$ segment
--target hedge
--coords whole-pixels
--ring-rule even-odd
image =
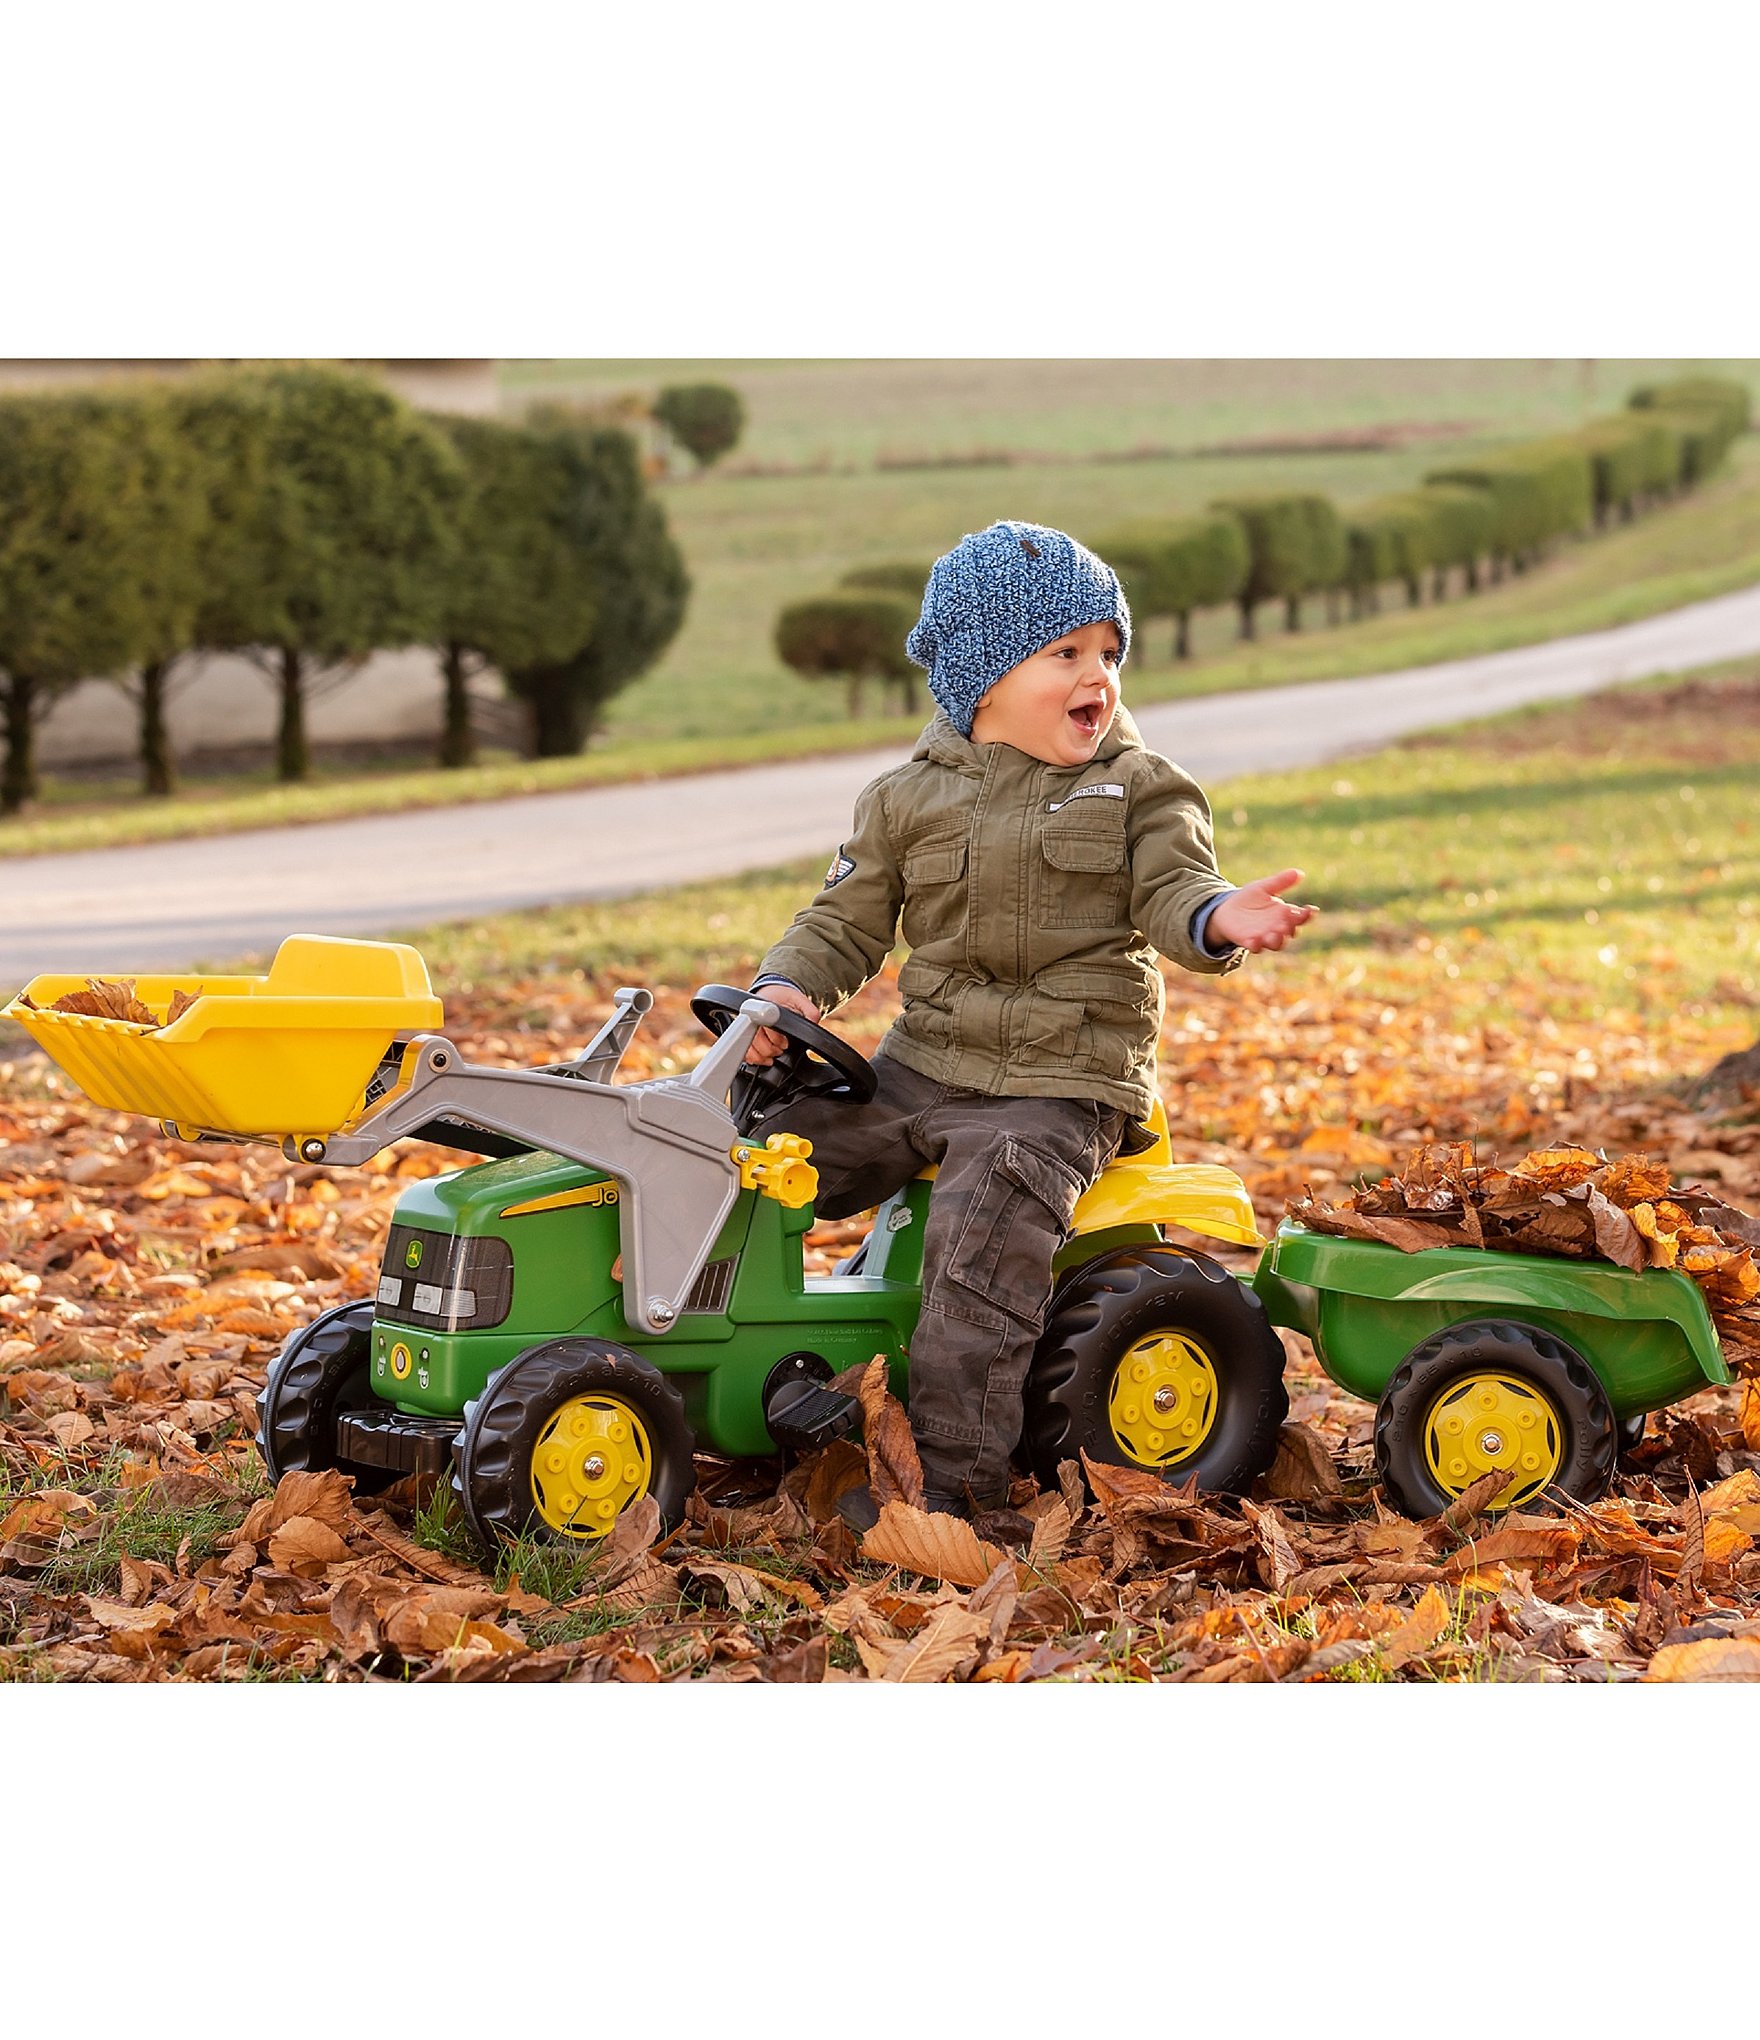
[[[1421,600],[1423,573],[1439,561],[1439,510],[1423,491],[1413,491],[1386,496],[1355,507],[1345,513],[1347,560],[1344,583],[1351,593],[1353,614],[1371,613],[1378,607],[1377,592],[1382,583],[1396,579],[1403,581],[1410,604]]]
[[[915,704],[917,667],[905,656],[904,641],[918,618],[915,606],[894,595],[851,592],[825,595],[790,605],[779,614],[775,632],[776,651],[784,663],[807,678],[842,678],[847,683],[849,714],[859,716],[864,681],[873,677],[898,690],[900,711],[909,712]]]
[[[1731,438],[1747,430],[1751,421],[1751,394],[1746,384],[1732,379],[1703,376],[1689,376],[1633,389],[1628,399],[1628,408],[1642,410],[1706,409],[1726,415]]]
[[[1590,454],[1595,520],[1603,525],[1616,510],[1629,520],[1640,500],[1671,489],[1681,480],[1682,435],[1663,411],[1632,410],[1590,423],[1575,436]]]
[[[1117,571],[1136,622],[1167,616],[1176,619],[1175,658],[1190,657],[1189,626],[1193,611],[1236,601],[1246,584],[1250,563],[1249,543],[1243,523],[1231,514],[1135,521],[1096,539],[1093,549]]]
[[[1259,602],[1283,598],[1291,628],[1299,622],[1300,597],[1318,589],[1337,587],[1344,579],[1346,550],[1342,520],[1328,498],[1309,493],[1247,495],[1215,499],[1210,510],[1236,517],[1244,528],[1249,551],[1248,576],[1238,595],[1242,638],[1251,639],[1255,633],[1254,613]]]
[[[1488,494],[1478,487],[1430,482],[1415,493],[1425,505],[1429,516],[1432,563],[1438,577],[1436,593],[1441,594],[1441,581],[1450,568],[1461,567],[1469,592],[1479,588],[1479,562],[1492,554],[1496,528],[1496,512]]]
[[[1593,485],[1589,452],[1580,442],[1562,437],[1524,443],[1471,461],[1432,471],[1425,481],[1481,488],[1490,498],[1494,514],[1492,554],[1494,561],[1523,567],[1532,562],[1554,538],[1582,530],[1591,520]]]

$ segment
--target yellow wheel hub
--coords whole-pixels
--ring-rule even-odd
[[[1537,1496],[1557,1476],[1563,1453],[1563,1432],[1557,1413],[1545,1394],[1521,1378],[1495,1373],[1474,1373],[1455,1381],[1436,1398],[1424,1423],[1424,1446],[1430,1470],[1443,1490],[1457,1495],[1492,1470],[1506,1470],[1511,1478],[1489,1506],[1502,1510]]]
[[[653,1474],[651,1445],[645,1427],[636,1412],[618,1396],[596,1394],[575,1397],[562,1404],[544,1427],[531,1454],[531,1486],[535,1512],[550,1529],[573,1539],[596,1540],[609,1532],[621,1511],[649,1491]]]
[[[1126,1456],[1137,1464],[1157,1469],[1175,1465],[1195,1452],[1212,1430],[1219,1402],[1215,1370],[1205,1350],[1186,1334],[1166,1330],[1137,1341],[1122,1356],[1114,1373],[1109,1399],[1109,1417],[1113,1437]]]

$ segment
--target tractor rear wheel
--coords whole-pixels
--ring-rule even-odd
[[[572,1336],[533,1347],[490,1377],[481,1396],[466,1404],[454,1454],[453,1487],[477,1536],[488,1545],[529,1532],[570,1543],[595,1544],[610,1532],[622,1512],[646,1495],[657,1501],[663,1533],[677,1527],[694,1482],[693,1441],[678,1392],[652,1363],[628,1349],[600,1339]]]
[[[1026,1386],[1023,1449],[1041,1485],[1056,1485],[1058,1463],[1079,1458],[1136,1466],[1213,1492],[1242,1492],[1270,1464],[1287,1410],[1283,1349],[1258,1297],[1207,1255],[1150,1246],[1119,1250],[1080,1267],[1060,1286]]]
[[[375,1304],[367,1299],[331,1308],[291,1335],[272,1364],[258,1400],[259,1428],[255,1441],[274,1482],[290,1471],[340,1469],[353,1477],[357,1494],[381,1491],[398,1477],[394,1470],[351,1462],[338,1455],[338,1419],[349,1411],[382,1407],[369,1385],[370,1345]]]
[[[1498,1511],[1527,1504],[1551,1489],[1585,1504],[1601,1498],[1612,1480],[1618,1447],[1618,1426],[1602,1384],[1582,1356],[1548,1331],[1515,1321],[1479,1320],[1449,1326],[1414,1348],[1389,1381],[1377,1410],[1375,1444],[1377,1471],[1391,1501],[1409,1516],[1422,1520],[1439,1514],[1468,1487],[1494,1469],[1506,1469],[1511,1477],[1490,1506]]]

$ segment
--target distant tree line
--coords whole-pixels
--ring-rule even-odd
[[[1190,620],[1199,610],[1234,605],[1241,639],[1254,639],[1262,606],[1281,601],[1287,629],[1299,629],[1304,599],[1322,595],[1335,622],[1346,602],[1355,617],[1377,612],[1384,587],[1402,587],[1408,604],[1443,599],[1454,574],[1468,593],[1534,566],[1563,538],[1633,516],[1705,480],[1749,422],[1750,394],[1742,383],[1709,377],[1688,377],[1635,389],[1625,410],[1568,432],[1438,466],[1420,486],[1341,510],[1321,493],[1248,493],[1218,499],[1204,515],[1139,519],[1093,536],[1092,547],[1118,570],[1137,622],[1173,621],[1175,658],[1190,657]],[[914,705],[903,641],[915,620],[930,565],[925,561],[857,569],[834,592],[786,606],[776,625],[777,654],[803,677],[844,679],[851,715],[860,714],[863,683],[871,678],[896,687],[902,707]]]
[[[0,400],[0,813],[15,813],[39,792],[36,734],[55,701],[87,677],[113,679],[135,702],[143,790],[164,795],[175,785],[166,703],[204,652],[237,651],[261,667],[277,693],[277,776],[291,782],[309,776],[308,704],[383,648],[434,646],[444,675],[443,765],[474,762],[468,681],[491,667],[527,709],[532,753],[557,756],[581,749],[614,692],[651,664],[678,631],[688,595],[688,576],[629,435],[555,408],[516,425],[419,414],[371,379],[323,366],[297,365],[214,370],[177,382]]]

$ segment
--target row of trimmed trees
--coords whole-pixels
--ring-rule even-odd
[[[1242,639],[1254,639],[1261,607],[1281,600],[1288,629],[1300,628],[1304,600],[1322,594],[1334,622],[1347,600],[1354,616],[1374,613],[1386,585],[1402,585],[1409,603],[1442,598],[1454,573],[1468,592],[1537,563],[1557,540],[1636,513],[1705,479],[1749,422],[1750,395],[1744,384],[1691,376],[1635,390],[1626,410],[1571,432],[1438,466],[1421,485],[1340,511],[1326,495],[1304,492],[1245,494],[1217,499],[1203,515],[1139,519],[1095,536],[1092,546],[1118,570],[1137,620],[1172,619],[1175,658],[1189,658],[1191,618],[1200,611],[1234,604]],[[863,682],[872,677],[898,689],[901,708],[914,705],[903,642],[916,617],[929,566],[912,562],[855,571],[833,592],[784,608],[775,631],[779,657],[804,677],[845,679],[851,713],[860,714]]]
[[[1242,639],[1253,639],[1260,606],[1281,599],[1288,628],[1300,628],[1303,599],[1324,594],[1334,621],[1346,597],[1355,616],[1375,612],[1384,586],[1402,584],[1409,603],[1442,598],[1455,571],[1468,592],[1537,564],[1558,540],[1635,514],[1704,480],[1749,422],[1750,398],[1745,384],[1692,376],[1637,389],[1624,410],[1580,429],[1440,465],[1417,487],[1340,510],[1323,495],[1298,492],[1219,498],[1204,517],[1140,521],[1095,539],[1096,550],[1117,565],[1136,614],[1175,620],[1175,657],[1189,657],[1189,620],[1200,609],[1235,603]]]
[[[115,680],[137,707],[143,790],[163,795],[176,779],[165,711],[172,691],[206,651],[240,652],[267,673],[278,695],[277,774],[289,782],[310,774],[307,706],[382,648],[433,645],[446,677],[441,763],[473,762],[468,680],[490,666],[527,706],[533,753],[556,756],[581,748],[610,695],[650,664],[678,630],[689,589],[684,565],[626,434],[554,409],[517,426],[417,413],[370,378],[312,364],[217,370],[175,382],[0,399],[0,813],[15,813],[37,794],[36,733],[57,699],[89,676]]]

